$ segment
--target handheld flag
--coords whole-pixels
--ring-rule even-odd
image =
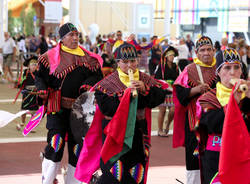
[[[23,135],[25,136],[29,134],[31,130],[32,130],[39,125],[39,124],[42,119],[46,109],[47,108],[43,105],[44,106],[41,106],[38,110],[33,116],[25,127],[23,131]]]
[[[226,184],[238,183],[243,184],[250,184],[250,136],[240,110],[236,101],[234,97],[232,92],[230,98],[228,105],[227,110],[225,117],[223,131],[222,136],[222,140],[220,156],[219,163],[219,176],[221,183]]]
[[[105,164],[110,159],[113,161],[122,154],[126,153],[130,148],[131,138],[132,137],[131,133],[135,132],[131,130],[130,135],[127,135],[128,132],[126,132],[128,119],[129,119],[129,113],[133,112],[131,107],[130,106],[131,97],[130,99],[131,91],[131,89],[129,88],[125,90],[125,91],[115,115],[106,127],[104,131],[105,135],[107,136],[102,149],[101,152],[101,157]],[[135,120],[134,120],[129,122],[131,123],[131,122],[135,123]],[[132,104],[136,106],[137,106],[137,103]],[[124,151],[123,148],[127,148]],[[133,116],[131,117],[135,117],[137,116]],[[133,110],[135,110],[134,107]],[[128,138],[127,140],[125,139]]]
[[[21,115],[25,114],[29,112],[28,110],[21,111],[15,114],[13,114],[9,112],[1,110],[0,111],[0,128],[5,126],[12,121],[18,117],[23,116]]]

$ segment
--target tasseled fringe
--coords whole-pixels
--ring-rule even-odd
[[[91,65],[90,63],[86,62],[82,63],[84,64],[84,66],[92,71],[95,71],[100,68],[100,67],[99,63],[94,64],[96,65]]]
[[[198,81],[195,81],[188,79],[188,83],[189,83],[191,87],[199,85],[200,84],[196,82]],[[217,77],[214,77],[210,80],[209,81],[207,84],[210,86],[217,80]]]
[[[145,78],[142,74],[141,78],[142,77],[140,80],[144,81],[145,86],[149,88],[153,86],[155,86],[159,88],[161,87],[161,84],[157,82],[151,77],[150,78],[146,80],[146,76]]]
[[[59,73],[55,71],[53,74],[55,77],[59,79],[62,78],[69,73],[73,71],[76,67],[80,65],[81,64],[77,65],[75,65],[77,64],[73,65],[65,69],[61,72]],[[95,71],[100,68],[100,67],[99,63],[97,63],[94,65],[92,65],[87,62],[83,62],[83,65],[87,68],[92,71]],[[49,68],[49,63],[46,58],[42,57],[38,60],[38,63],[43,65],[47,68]]]
[[[196,124],[195,119],[196,118],[191,115],[194,113],[190,112],[190,110],[188,110],[188,119],[190,130],[195,130],[195,126]]]
[[[47,68],[49,68],[49,62],[45,59],[47,58],[42,57],[38,60],[38,64],[42,64],[43,65]]]
[[[99,85],[95,88],[98,90],[108,95],[109,96],[113,96],[118,95],[116,96],[121,97],[124,93],[124,91],[122,91],[114,93],[110,93],[107,91],[108,90],[104,88]],[[146,96],[148,95],[150,90],[150,86],[149,86],[145,84],[146,91],[143,93],[140,91],[139,91],[141,95]]]
[[[95,88],[105,94],[107,94],[109,96],[116,96],[117,95],[119,97],[123,96],[124,92],[125,91],[122,91],[114,93],[110,93],[107,91],[108,90],[104,88],[99,85]]]
[[[80,65],[73,65],[69,67],[63,70],[63,71],[59,73],[55,71],[53,75],[59,79],[64,77],[66,75],[71,72],[78,66]],[[91,65],[87,62],[82,63],[84,64],[84,66],[92,71],[96,71],[99,67],[100,69],[100,65],[97,64],[94,66]]]
[[[59,90],[53,91],[55,90],[49,89],[49,96],[48,100],[47,109],[48,113],[53,112],[59,112],[61,108],[61,91]]]
[[[73,65],[65,69],[61,72],[59,73],[55,71],[53,74],[53,75],[59,79],[64,77],[66,75],[74,70],[77,66],[78,65]]]

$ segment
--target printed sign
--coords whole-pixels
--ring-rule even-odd
[[[46,0],[45,3],[45,18],[44,22],[47,23],[60,23],[62,19],[63,11],[62,4],[61,0]]]

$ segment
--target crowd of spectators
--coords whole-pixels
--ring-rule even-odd
[[[150,40],[144,37],[140,39],[136,39],[135,35],[133,34],[126,36],[125,37],[120,29],[116,32],[112,32],[108,34],[99,34],[96,38],[95,43],[92,43],[88,35],[79,34],[79,44],[83,47],[88,50],[96,53],[100,55],[106,54],[111,61],[112,61],[112,54],[116,47],[121,43],[130,39],[135,40],[135,43],[141,47],[147,49],[138,49],[139,61],[139,68],[153,76],[155,72],[157,66],[160,62],[162,53],[170,46],[175,47],[178,51],[178,57],[175,57],[174,61],[178,66],[179,70],[182,71],[188,64],[192,63],[192,58],[195,57],[194,49],[195,45],[194,44],[195,38],[192,38],[189,34],[185,37],[175,38],[166,38],[162,39],[157,36],[152,36]],[[46,37],[42,35],[32,35],[26,36],[23,34],[18,34],[12,37],[15,43],[16,50],[16,54],[17,61],[24,61],[23,57],[29,57],[32,55],[40,56],[48,50],[56,46],[59,40],[59,39],[51,33]],[[250,60],[250,46],[246,44],[246,42],[244,39],[235,37],[231,43],[228,42],[228,38],[222,38],[221,41],[215,41],[216,54],[221,51],[228,47],[235,48],[239,52],[246,67],[247,71],[249,70]],[[157,38],[162,40],[156,44],[154,44],[150,47],[146,47]],[[3,73],[2,66],[1,68],[1,73]],[[15,77],[11,76],[15,81]],[[112,62],[115,66],[115,62]]]

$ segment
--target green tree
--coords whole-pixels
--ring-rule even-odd
[[[13,36],[15,32],[14,27],[15,29],[14,24],[14,18],[12,16],[12,12],[10,9],[8,12],[8,32]]]
[[[29,4],[25,15],[24,24],[24,31],[26,35],[30,35],[35,33],[35,28],[33,19],[36,14],[35,10],[32,6],[32,4]]]
[[[20,19],[20,23],[21,29],[20,27],[21,32],[25,33],[24,32],[24,28],[25,18],[26,14],[25,16],[25,7],[23,7],[21,13],[20,14],[19,21]]]
[[[18,32],[25,33],[26,35],[30,35],[35,33],[34,19],[33,19],[36,14],[36,12],[31,3],[30,2],[27,6],[25,5],[22,9],[20,16],[17,18],[12,17],[12,12],[10,9],[8,12],[8,30],[11,34],[12,36],[16,34]]]

